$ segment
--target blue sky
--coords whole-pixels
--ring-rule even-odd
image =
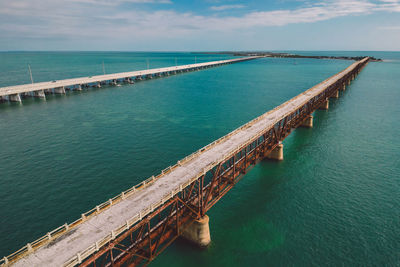
[[[81,50],[152,51],[196,51],[239,50],[383,50],[400,51],[400,0],[328,0],[318,1],[296,0],[273,0],[269,1],[253,0],[248,1],[230,0],[197,0],[191,1],[175,0],[0,0],[0,50]]]

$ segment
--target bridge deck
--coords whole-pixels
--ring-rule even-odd
[[[260,56],[254,56],[252,57],[248,57],[225,60],[215,61],[193,64],[184,65],[169,67],[144,70],[111,74],[93,76],[61,80],[45,82],[38,82],[38,83],[10,86],[0,88],[0,96],[4,96],[16,94],[56,88],[61,87],[65,87],[83,84],[89,84],[117,79],[121,79],[129,77],[134,77],[175,71],[179,71],[193,68],[197,68],[211,66],[220,64],[231,63],[258,58]]]
[[[36,249],[31,253],[14,263],[15,266],[61,266],[89,247],[106,236],[112,231],[124,225],[142,211],[147,210],[171,195],[171,191],[182,190],[182,185],[186,186],[205,171],[209,170],[225,159],[230,157],[237,149],[248,144],[258,137],[260,132],[273,127],[279,120],[293,112],[303,105],[311,98],[317,95],[346,74],[355,68],[359,62],[355,62],[346,69],[268,112],[255,119],[208,146],[204,150],[200,150],[167,173],[160,176],[145,187],[133,193],[104,211],[80,223],[49,243]]]

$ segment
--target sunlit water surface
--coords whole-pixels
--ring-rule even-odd
[[[351,61],[302,59],[272,59],[266,58],[116,87],[109,87],[48,97],[46,101],[35,99],[24,100],[22,104],[0,104],[0,256],[9,254],[52,229],[78,218],[80,214],[172,164],[187,155],[345,68]],[[313,129],[296,129],[284,142],[284,162],[263,161],[255,167],[209,212],[212,243],[206,250],[200,250],[182,241],[175,242],[153,262],[152,266],[258,266],[300,265],[398,266],[400,261],[400,126],[400,53],[350,52],[345,55],[369,55],[384,58],[389,61],[369,64],[339,99],[330,101],[329,111],[316,111]],[[28,83],[27,63],[31,65],[34,82],[101,74],[103,60],[106,73],[145,69],[148,61],[151,68],[231,58],[227,55],[215,55],[180,53],[30,52],[22,53],[0,53],[0,86]],[[333,54],[324,51],[313,54]]]

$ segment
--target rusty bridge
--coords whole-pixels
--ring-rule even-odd
[[[207,246],[210,240],[207,211],[221,199],[244,175],[249,168],[264,158],[283,160],[283,140],[297,127],[312,127],[313,113],[316,109],[328,109],[330,98],[336,98],[356,76],[368,62],[369,58],[355,62],[337,74],[244,125],[165,169],[158,175],[152,177],[112,198],[81,215],[79,219],[69,224],[63,225],[1,260],[0,266],[130,266],[143,265],[150,262],[176,239],[181,236],[190,240],[201,246]]]

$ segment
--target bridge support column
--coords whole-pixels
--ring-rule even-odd
[[[346,85],[344,83],[342,87],[340,87],[341,92],[342,91],[345,91],[346,89]]]
[[[209,224],[209,218],[206,214],[202,218],[195,220],[187,226],[183,228],[182,233],[182,237],[192,242],[201,247],[205,247],[208,246],[211,241],[210,235]]]
[[[21,102],[21,98],[19,94],[11,94],[13,95],[9,95],[9,101],[12,102]]]
[[[311,115],[307,117],[300,125],[300,127],[312,128],[313,126],[313,115]]]
[[[79,83],[79,85],[77,85],[72,89],[75,91],[82,91],[82,87]]]
[[[1,102],[5,102],[8,100],[4,97],[6,96],[0,96],[0,104]]]
[[[23,98],[26,98],[31,96],[31,92],[26,92],[21,94]]]
[[[270,159],[282,161],[283,159],[283,144],[281,143],[279,143],[278,146],[275,147],[274,150],[271,151],[270,154],[267,155],[267,158]]]
[[[323,103],[322,104],[319,108],[321,110],[328,110],[329,108],[329,100],[328,99]]]
[[[54,93],[57,94],[65,94],[66,93],[65,90],[64,86],[60,87],[54,88]]]
[[[35,91],[33,92],[33,96],[37,98],[44,98],[45,100],[45,94],[44,90],[38,90],[40,91]]]
[[[339,98],[339,90],[334,91],[336,92],[330,97],[335,99]]]

